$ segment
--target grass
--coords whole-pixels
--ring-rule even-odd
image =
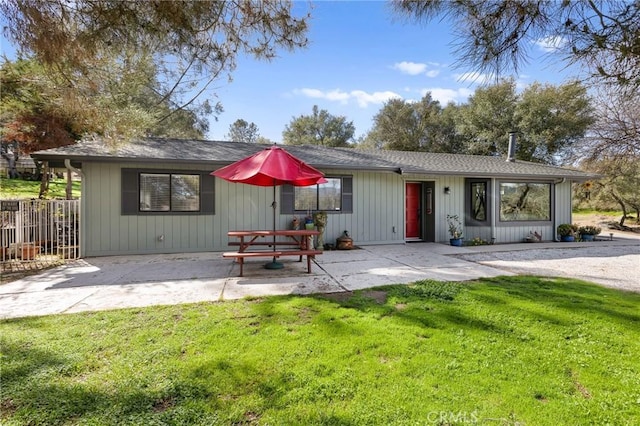
[[[18,179],[9,179],[5,177],[0,177],[0,199],[13,199],[20,200],[37,199],[39,194],[40,185],[40,181],[34,181]],[[50,180],[49,189],[46,199],[62,199],[66,198],[66,179],[61,179],[55,178]],[[79,198],[81,191],[81,185],[80,181],[74,180],[72,183],[72,192],[73,198]]]
[[[597,210],[588,208],[585,208],[581,209],[574,209],[573,211],[573,215],[594,215],[611,216],[613,217],[622,215],[622,211],[614,210]]]
[[[605,216],[609,217],[613,220],[619,220],[622,215],[623,214],[621,210],[606,210],[584,209],[574,209],[573,212],[574,219],[577,218],[581,218],[594,215],[601,216]],[[628,215],[633,216],[635,212],[628,212]]]
[[[1,423],[6,425],[143,424],[297,425],[424,424],[534,424],[538,425],[587,424],[640,424],[640,295],[612,290],[575,280],[531,277],[503,277],[462,284],[425,281],[409,286],[391,286],[353,293],[352,297],[292,296],[7,320],[0,322],[2,364]]]

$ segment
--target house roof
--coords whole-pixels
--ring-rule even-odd
[[[298,158],[319,169],[339,169],[385,171],[407,174],[453,175],[477,177],[562,178],[579,181],[594,179],[595,175],[575,170],[522,161],[508,162],[498,157],[418,152],[377,150],[365,150],[349,148],[330,148],[319,146],[286,146],[286,150]],[[152,138],[148,138],[111,147],[98,140],[87,140],[74,145],[39,151],[32,154],[33,158],[61,164],[67,158],[74,163],[91,162],[170,162],[174,164],[196,164],[207,165],[213,169],[239,160],[255,153],[264,148],[264,145],[235,142]]]
[[[564,178],[579,181],[597,178],[597,175],[576,170],[549,165],[518,160],[510,162],[501,157],[439,153],[379,150],[370,152],[371,154],[386,161],[400,165],[403,174],[457,175],[481,177],[506,177],[517,176],[529,178]]]

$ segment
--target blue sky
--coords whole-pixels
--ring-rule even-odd
[[[225,110],[217,122],[212,120],[208,138],[223,140],[233,122],[240,118],[257,125],[261,135],[279,143],[282,139],[282,132],[294,117],[311,114],[314,104],[334,115],[344,116],[356,126],[356,137],[365,134],[372,126],[372,119],[387,100],[394,96],[409,100],[418,100],[428,91],[444,105],[450,101],[465,102],[485,76],[465,80],[463,76],[473,70],[454,68],[452,28],[447,22],[433,22],[426,25],[406,22],[393,17],[385,1],[350,1],[338,2],[316,1],[312,6],[308,48],[291,53],[282,52],[280,57],[271,62],[258,62],[244,58],[240,60],[231,83],[219,86],[216,92]],[[560,61],[549,58],[548,51],[542,44],[532,46],[530,63],[515,77],[519,87],[523,87],[535,81],[561,84],[571,76]]]
[[[344,116],[356,126],[356,137],[367,133],[372,126],[372,119],[388,98],[397,97],[409,100],[418,100],[428,91],[444,105],[450,101],[464,103],[486,76],[464,79],[473,70],[454,68],[452,26],[445,22],[435,21],[426,25],[407,22],[393,17],[386,1],[314,1],[312,5],[308,48],[292,52],[282,51],[280,57],[268,63],[241,56],[231,82],[224,80],[217,82],[215,92],[224,109],[218,120],[210,119],[209,139],[224,140],[231,124],[239,118],[256,124],[261,135],[279,143],[282,139],[282,132],[294,117],[311,114],[314,104],[334,115]],[[564,69],[559,57],[552,61],[542,45],[533,45],[531,51],[532,59],[515,78],[521,88],[535,81],[561,84],[570,77],[570,72]],[[308,3],[300,2],[295,5],[305,10]],[[3,38],[3,50],[10,50]]]

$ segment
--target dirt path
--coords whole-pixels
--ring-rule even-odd
[[[602,235],[607,235],[609,231],[609,223],[618,223],[622,216],[615,216],[593,213],[586,214],[582,213],[573,213],[573,223],[579,226],[590,225],[602,227]],[[630,229],[630,232],[634,232],[640,235],[640,225],[634,217],[633,219],[626,219],[624,225]],[[617,228],[615,232],[620,232]]]

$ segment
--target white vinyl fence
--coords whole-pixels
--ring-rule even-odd
[[[0,271],[9,271],[27,269],[37,269],[59,263],[65,259],[75,259],[79,257],[80,249],[80,200],[32,200],[26,201],[0,200]]]

